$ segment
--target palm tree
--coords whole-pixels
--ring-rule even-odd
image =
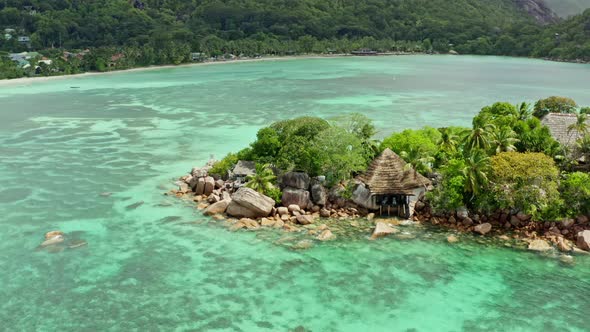
[[[273,182],[276,180],[276,177],[268,164],[257,164],[255,174],[249,175],[247,178],[247,182],[245,186],[263,194],[268,190],[270,190],[274,188]]]
[[[459,137],[455,134],[448,128],[440,128],[438,129],[441,134],[441,138],[438,143],[440,150],[451,153],[456,151],[457,150],[458,142]]]
[[[472,199],[479,194],[481,190],[487,186],[488,182],[487,172],[489,168],[489,156],[482,150],[476,149],[471,151],[465,161],[466,165],[462,172],[466,179],[466,184],[465,191],[472,194]]]
[[[516,151],[515,144],[520,141],[516,137],[516,133],[512,129],[508,127],[503,127],[499,130],[495,131],[492,135],[492,145],[495,146],[495,153]]]
[[[417,172],[425,174],[432,172],[432,163],[434,162],[434,158],[426,153],[420,149],[411,149],[407,151],[401,151],[399,156],[407,162],[406,168],[413,167]]]
[[[577,151],[580,155],[580,158],[583,159],[584,163],[589,164],[590,166],[590,134],[587,134],[577,140],[576,145]]]
[[[532,109],[530,104],[525,102],[520,103],[522,104],[517,105],[518,111],[518,120],[523,121],[525,121],[531,118],[533,113],[532,114]]]
[[[491,123],[487,123],[477,127],[474,127],[473,130],[469,131],[465,137],[466,141],[466,145],[469,150],[479,149],[484,150],[488,150],[490,146],[490,134],[494,131],[496,127]]]
[[[584,113],[578,113],[577,115],[576,122],[569,126],[567,130],[568,130],[568,134],[569,134],[574,131],[578,133],[583,136],[587,134],[588,134],[589,127],[587,122],[588,118],[588,115]]]

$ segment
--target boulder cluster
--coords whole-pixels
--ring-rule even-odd
[[[334,190],[330,191],[324,186],[325,178],[321,177],[311,178],[306,173],[298,172],[287,172],[278,179],[282,195],[281,204],[277,204],[273,199],[245,186],[244,177],[240,175],[230,176],[228,180],[217,179],[208,174],[212,163],[200,168],[193,168],[190,174],[183,176],[177,181],[178,189],[172,190],[167,194],[192,199],[203,213],[218,220],[226,220],[232,223],[230,230],[249,229],[257,229],[261,227],[268,227],[279,228],[289,232],[301,230],[302,226],[314,224],[322,218],[347,219],[370,215],[367,210],[359,207],[350,200],[343,198],[341,194],[344,190],[344,186],[337,186]],[[321,229],[317,237],[320,240],[329,240],[335,237],[329,229]]]

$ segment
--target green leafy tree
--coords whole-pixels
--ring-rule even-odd
[[[400,133],[396,133],[384,139],[380,147],[381,150],[388,148],[400,155],[406,162],[410,164],[419,172],[423,174],[428,174],[431,170],[432,164],[435,160],[435,156],[438,152],[438,144],[441,139],[441,133],[436,129],[429,127],[424,127],[423,129],[417,130],[405,130]]]
[[[533,115],[538,118],[541,118],[549,113],[556,113],[569,114],[576,113],[577,107],[578,107],[575,101],[570,98],[565,97],[553,96],[548,98],[539,100],[535,103]]]
[[[357,174],[365,169],[368,162],[365,157],[362,142],[357,136],[339,127],[332,127],[319,134],[313,144],[313,149],[315,152],[315,161],[321,174],[325,175],[330,183],[335,183],[339,181],[349,179],[352,175]]]

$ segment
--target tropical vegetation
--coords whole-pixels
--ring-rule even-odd
[[[92,1],[56,0],[0,0],[0,52],[39,51],[53,62],[45,67],[33,65],[27,69],[12,61],[0,60],[0,78],[11,78],[30,75],[57,75],[93,71],[104,71],[151,65],[178,64],[211,57],[220,58],[236,56],[279,55],[314,53],[347,53],[355,49],[366,48],[384,52],[393,51],[435,53],[446,53],[453,50],[463,54],[481,54],[542,57],[556,59],[590,61],[590,10],[571,18],[547,25],[537,22],[512,0],[433,0],[427,1],[405,0],[392,1],[382,0],[329,1],[317,0],[294,1],[280,0],[217,0],[195,1],[167,0],[114,0]]]
[[[295,170],[305,172],[312,176],[325,175],[330,185],[338,184],[351,189],[351,179],[362,172],[377,154],[389,147],[407,162],[408,166],[433,179],[436,186],[426,195],[433,209],[440,212],[451,211],[464,207],[483,213],[492,213],[499,210],[521,211],[538,221],[553,220],[590,213],[590,175],[584,171],[590,163],[590,135],[585,121],[587,116],[576,106],[577,121],[569,128],[582,134],[575,151],[570,151],[553,139],[550,132],[533,113],[533,107],[526,103],[516,105],[500,102],[483,108],[474,118],[471,129],[463,127],[407,129],[384,138],[380,143],[374,140],[375,128],[367,117],[359,114],[346,115],[325,120],[313,117],[304,117],[277,122],[259,130],[256,140],[237,154],[230,154],[214,165],[210,173],[225,176],[240,158],[257,162],[257,174],[249,178],[248,186],[276,199],[278,195],[272,192],[278,173]],[[550,112],[561,112],[564,104],[575,105],[569,98],[551,97],[549,101],[542,100],[536,103]]]

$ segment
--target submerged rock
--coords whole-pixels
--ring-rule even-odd
[[[137,209],[139,207],[144,204],[144,201],[141,201],[137,202],[133,204],[126,206],[126,209],[129,210]]]
[[[474,228],[474,232],[478,233],[482,235],[485,235],[491,231],[492,227],[493,226],[489,223],[483,223],[485,224],[476,225]]]
[[[292,249],[299,250],[303,250],[311,248],[313,246],[313,242],[310,240],[301,240],[294,245],[293,244]]]
[[[538,239],[537,240],[533,240],[533,241],[529,243],[528,250],[534,251],[538,251],[542,252],[543,251],[547,251],[552,250],[552,248],[550,244],[547,241]]]
[[[447,241],[450,243],[455,243],[459,241],[459,240],[456,236],[452,235],[450,235],[447,237]]]
[[[84,240],[74,240],[70,242],[68,246],[69,249],[74,249],[86,246],[89,244]]]
[[[48,240],[54,237],[59,236],[64,236],[64,233],[61,231],[50,231],[45,234],[45,239]]]
[[[557,247],[560,251],[564,252],[568,252],[572,251],[572,247],[569,241],[565,240],[561,237],[560,236],[557,240]]]
[[[58,235],[50,238],[41,243],[40,247],[45,247],[57,244],[64,242],[64,236],[62,235]]]
[[[335,235],[328,229],[324,230],[317,236],[317,238],[318,240],[323,241],[327,241],[335,239]]]
[[[394,234],[399,232],[400,231],[383,222],[377,222],[376,226],[371,237],[373,239],[375,239],[386,236],[390,234]]]

